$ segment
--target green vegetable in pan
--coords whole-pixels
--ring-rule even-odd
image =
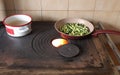
[[[75,23],[66,23],[66,24],[60,27],[60,31],[71,36],[83,36],[89,34],[90,32],[89,28],[83,24]]]

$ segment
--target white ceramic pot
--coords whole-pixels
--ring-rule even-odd
[[[23,14],[14,14],[16,15],[12,15],[7,17],[3,20],[4,26],[5,24],[7,34],[14,37],[19,37],[24,36],[31,32],[32,31],[31,26],[32,18],[30,16]]]

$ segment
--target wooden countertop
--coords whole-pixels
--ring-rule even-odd
[[[116,66],[116,68],[118,68],[119,69],[119,74],[120,74],[120,61],[118,61],[118,58],[116,58],[116,56],[113,50],[110,47],[108,47],[109,48],[108,52],[112,61],[113,61],[113,63]],[[113,42],[117,49],[120,51],[120,35],[107,34],[110,38],[112,42]],[[109,29],[109,30],[117,30],[117,31],[120,31],[120,29],[111,26],[112,25],[104,24],[103,26],[104,26],[104,29]],[[120,59],[119,60],[120,60]]]
[[[110,56],[113,61],[114,65],[118,68],[120,74],[120,60],[119,62],[115,55],[113,51],[111,49],[108,51]],[[110,35],[111,38],[118,50],[120,51],[120,36],[116,35]]]

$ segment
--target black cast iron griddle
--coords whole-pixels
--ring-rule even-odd
[[[53,39],[60,38],[59,34],[54,30],[54,22],[34,22],[36,23],[32,23],[32,32],[28,35],[23,37],[17,38],[11,37],[7,35],[5,29],[3,28],[0,29],[0,66],[6,67],[7,65],[7,68],[11,68],[15,69],[19,68],[26,69],[33,68],[50,69],[90,69],[91,70],[95,68],[96,69],[100,69],[98,70],[99,72],[101,68],[103,73],[104,70],[106,65],[104,60],[105,58],[104,52],[102,47],[101,44],[99,45],[100,41],[96,36],[96,38],[92,37],[89,37],[77,40],[69,40],[71,44],[73,44],[75,45],[81,50],[79,54],[78,55],[71,58],[65,58],[59,54],[57,50],[60,50],[57,48],[53,47],[51,43]],[[99,47],[95,47],[97,43],[99,46]],[[96,39],[98,39],[97,40],[93,40]],[[96,41],[98,42],[96,43],[95,41]]]
[[[67,58],[71,58],[76,56],[81,52],[79,48],[79,47],[76,46],[76,45],[69,43],[65,45],[59,47],[57,51],[58,51],[59,54]]]

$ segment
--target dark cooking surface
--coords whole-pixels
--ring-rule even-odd
[[[64,57],[69,58],[74,57],[81,53],[82,53],[81,49],[77,46],[73,44],[67,44],[65,45],[64,45],[58,48],[60,49],[57,49],[58,53]]]
[[[98,51],[102,49],[103,48],[99,48],[102,46],[96,47],[95,44],[99,44],[100,40],[98,43],[95,43],[95,42],[94,37],[88,37],[83,39],[77,40],[69,40],[71,43],[77,45],[80,49],[80,54],[72,58],[65,58],[58,53],[58,49],[54,47],[51,45],[51,41],[56,38],[60,38],[60,37],[56,31],[54,29],[54,22],[46,23],[42,22],[40,23],[32,23],[32,27],[33,31],[29,35],[22,37],[18,38],[14,38],[7,35],[4,28],[1,28],[0,31],[0,66],[6,66],[9,68],[44,68],[62,69],[76,69],[95,68],[102,69],[103,72],[106,66],[103,64],[107,63],[103,61],[105,58],[102,52],[103,51]],[[95,38],[96,39],[98,40],[98,38]]]

